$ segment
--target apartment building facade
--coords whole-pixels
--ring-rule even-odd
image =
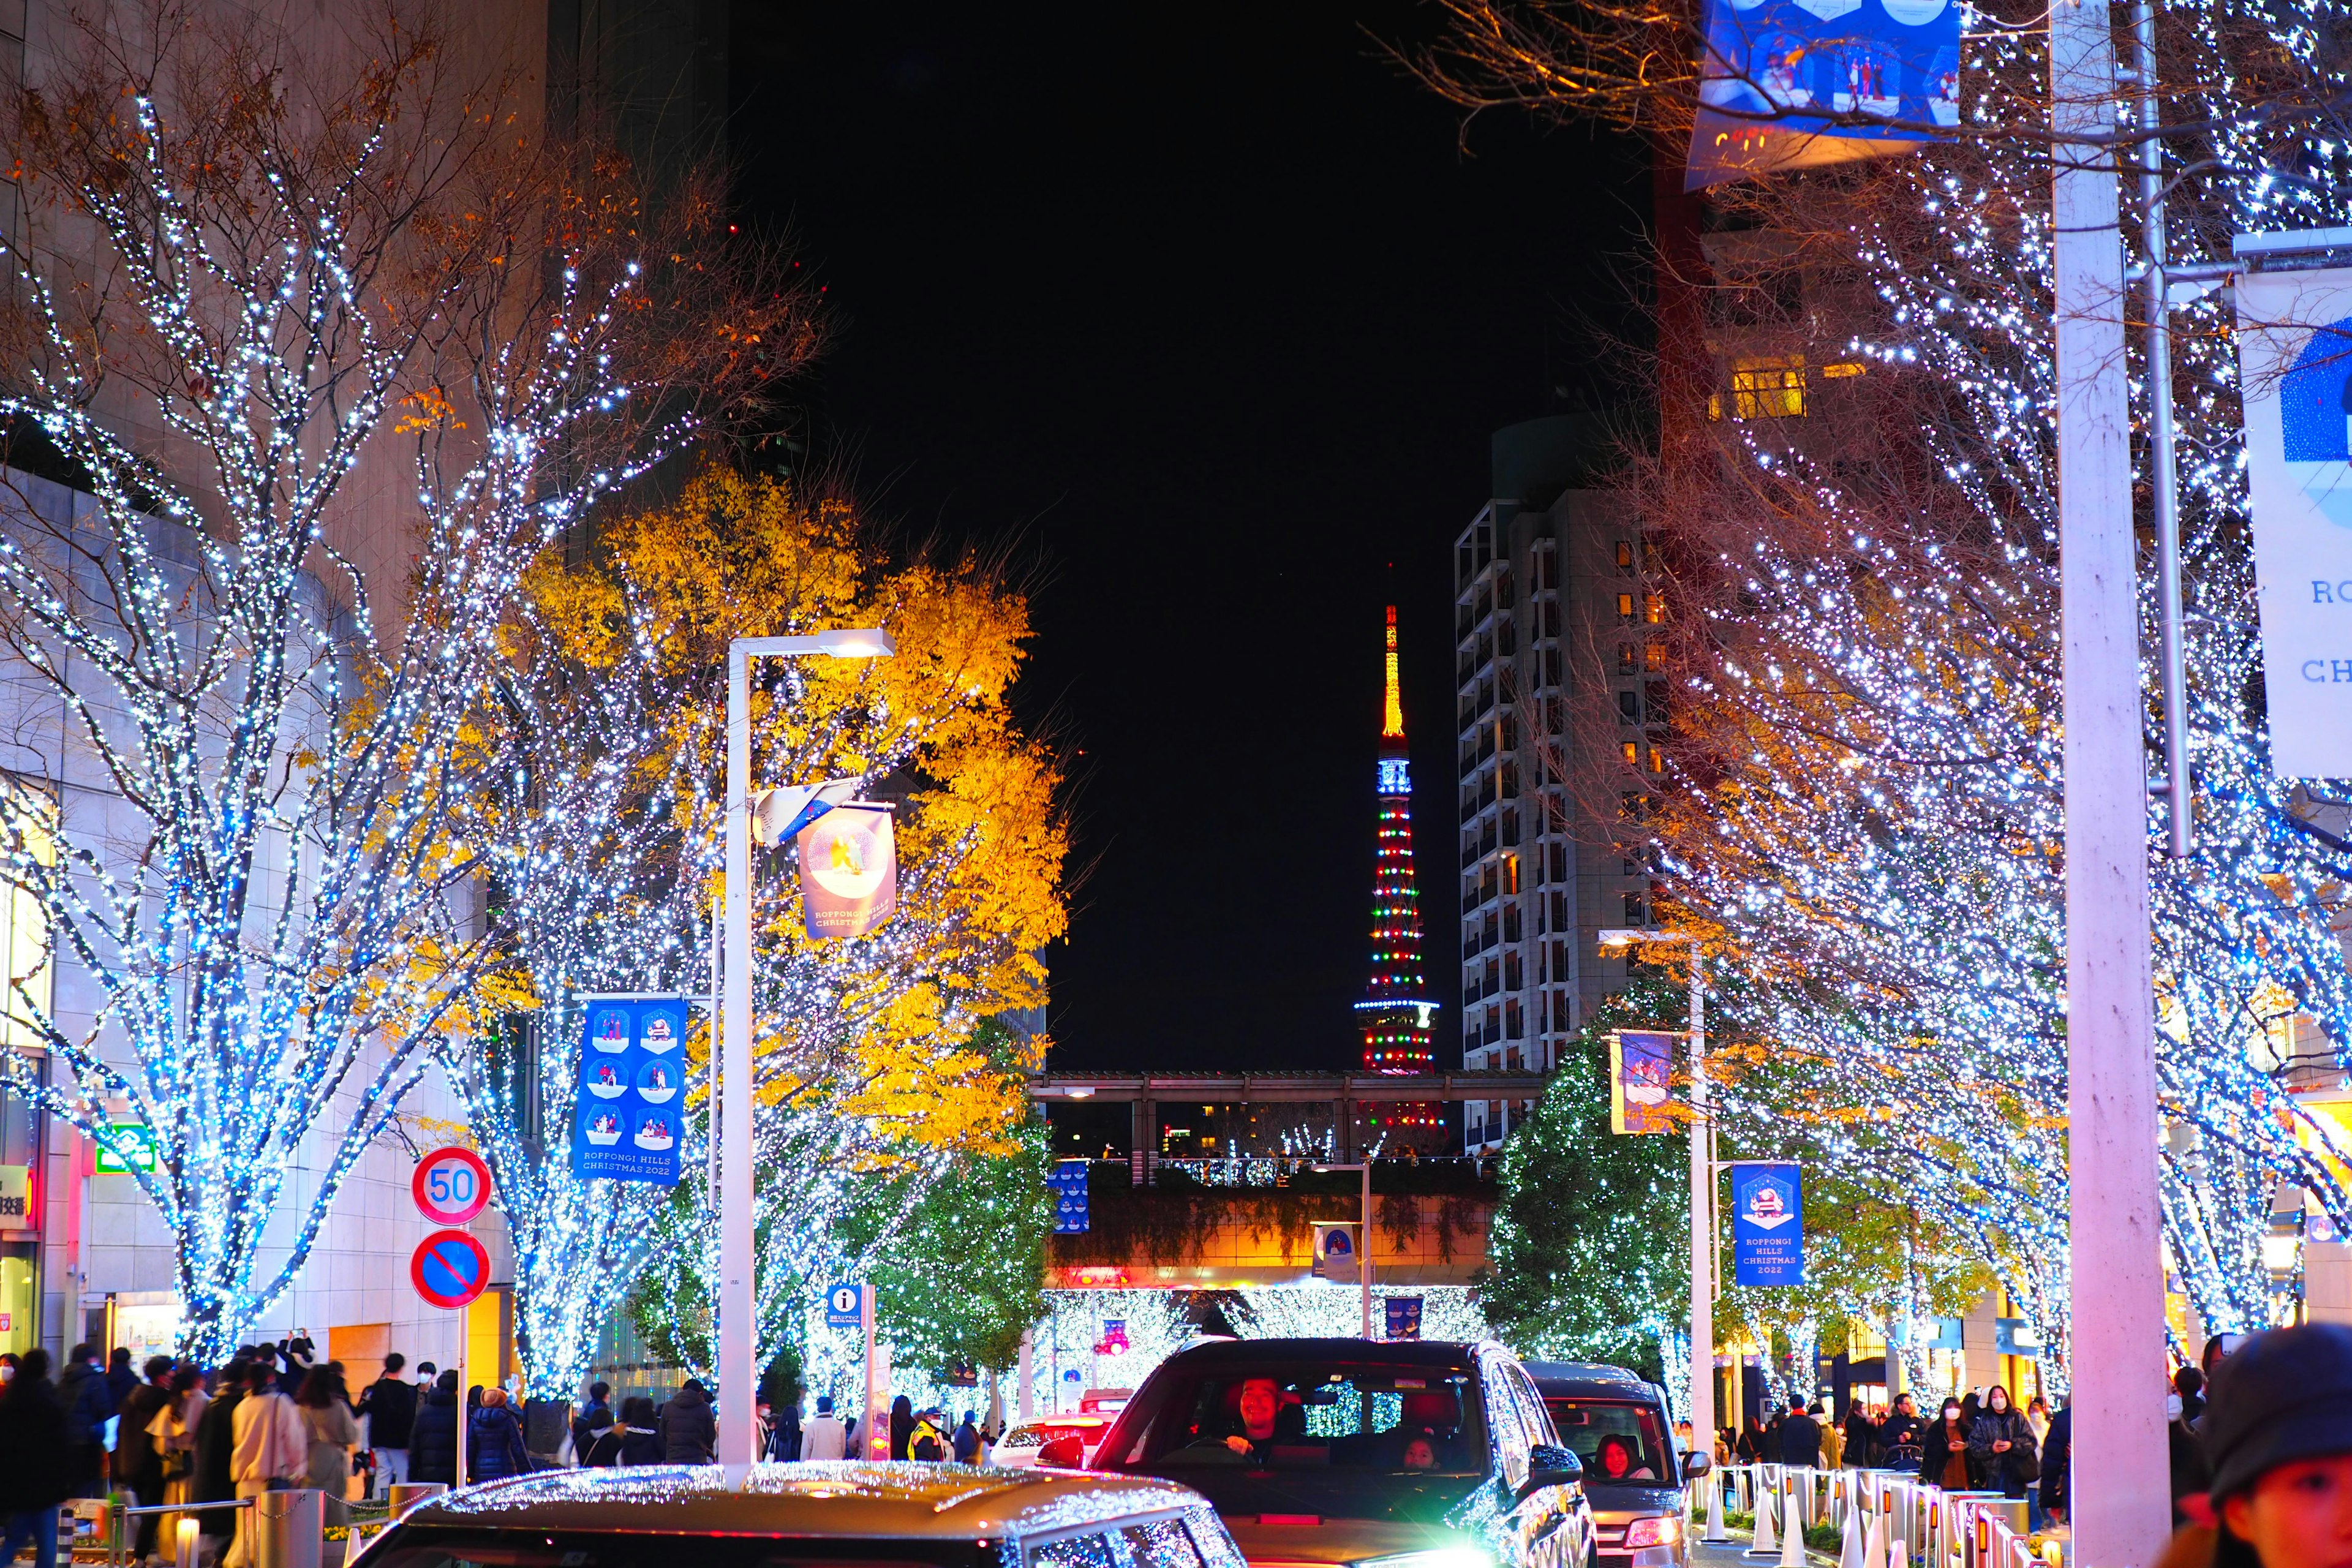
[[[1626,958],[1600,950],[1601,929],[1648,923],[1651,861],[1640,838],[1643,781],[1656,767],[1653,730],[1663,722],[1666,692],[1641,632],[1664,616],[1652,560],[1617,495],[1582,483],[1596,456],[1587,428],[1564,416],[1510,426],[1494,437],[1493,495],[1457,538],[1454,553],[1463,1059],[1465,1068],[1551,1070],[1568,1039],[1626,975]],[[1465,1151],[1493,1152],[1528,1107],[1497,1100],[1465,1109]]]

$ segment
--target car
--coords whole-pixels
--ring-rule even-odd
[[[1513,1354],[1500,1344],[1291,1338],[1211,1342],[1177,1352],[1149,1375],[1097,1450],[1089,1468],[1096,1474],[1178,1480],[1208,1498],[1254,1568],[1590,1568],[1597,1540],[1576,1454],[1560,1446],[1532,1383]]]
[[[1230,1536],[1199,1494],[1157,1479],[1115,1480],[1079,1472],[1015,1471],[925,1462],[819,1461],[745,1466],[659,1466],[549,1471],[487,1483],[433,1498],[411,1509],[352,1560],[354,1568],[1244,1568]]]
[[[1708,1455],[1679,1452],[1664,1391],[1626,1368],[1600,1363],[1530,1362],[1524,1364],[1563,1444],[1578,1453],[1598,1533],[1598,1568],[1687,1568],[1689,1550],[1684,1488],[1712,1468]]]
[[[1050,1468],[1080,1468],[1113,1422],[1109,1415],[1081,1415],[1041,1417],[1013,1425],[991,1452],[988,1462],[1000,1467],[1021,1468],[1042,1465]]]

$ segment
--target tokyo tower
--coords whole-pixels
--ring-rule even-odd
[[[1364,1071],[1406,1075],[1433,1069],[1431,1017],[1436,1005],[1427,997],[1422,972],[1423,929],[1418,909],[1412,831],[1410,764],[1401,700],[1396,609],[1387,607],[1384,663],[1385,695],[1377,773],[1376,850],[1372,907],[1370,977],[1364,997],[1354,1005],[1362,1023]],[[1389,1142],[1433,1147],[1445,1128],[1442,1109],[1435,1104],[1391,1103],[1377,1117]]]

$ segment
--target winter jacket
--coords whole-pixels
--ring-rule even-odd
[[[598,1468],[625,1467],[659,1464],[665,1461],[659,1440],[654,1430],[615,1424],[606,1430],[593,1446],[583,1464]]]
[[[1944,1487],[1947,1490],[1977,1489],[1982,1480],[1979,1464],[1970,1445],[1975,1433],[1963,1417],[1955,1416],[1948,1426],[1940,1414],[1926,1426],[1921,1436],[1921,1458],[1917,1473],[1924,1483]],[[1960,1461],[1960,1469],[1965,1472],[1957,1487],[1946,1479],[1955,1458]],[[1956,1433],[1964,1447],[1955,1455],[1949,1446]]]
[[[114,1461],[114,1475],[118,1483],[142,1493],[152,1491],[154,1501],[160,1501],[163,1483],[163,1458],[148,1434],[148,1427],[171,1397],[168,1391],[150,1383],[137,1385],[121,1406]]]
[[[683,1388],[662,1406],[656,1424],[662,1445],[664,1460],[675,1464],[700,1464],[711,1462],[715,1450],[715,1419],[711,1405],[700,1389],[692,1386]]]
[[[370,1385],[362,1394],[357,1412],[369,1420],[368,1435],[370,1447],[384,1449],[408,1449],[417,1410],[418,1390],[415,1384],[388,1375]]]
[[[531,1468],[520,1426],[511,1410],[505,1405],[488,1406],[472,1412],[468,1425],[468,1471],[472,1480],[487,1480],[530,1473]]]
[[[310,1440],[293,1400],[271,1389],[259,1393],[249,1393],[236,1411],[231,1477],[241,1487],[283,1480],[296,1480],[308,1472]]]
[[[85,1363],[68,1367],[57,1390],[65,1409],[67,1426],[66,1441],[77,1476],[77,1486],[91,1486],[91,1490],[72,1495],[101,1495],[106,1460],[103,1440],[105,1422],[115,1414],[115,1404],[103,1373]]]
[[[593,1402],[583,1407],[572,1423],[572,1436],[574,1454],[584,1461],[584,1458],[593,1446],[598,1436],[613,1425],[614,1417],[612,1407],[601,1402]]]
[[[1821,1463],[1821,1426],[1807,1414],[1798,1413],[1788,1416],[1780,1427],[1778,1457],[1784,1465],[1811,1468]]]
[[[457,1484],[455,1476],[458,1408],[458,1395],[436,1388],[425,1394],[412,1426],[409,1446],[411,1480],[436,1481],[453,1486]]]
[[[1894,1412],[1877,1426],[1875,1434],[1879,1463],[1887,1468],[1898,1471],[1916,1471],[1919,1468],[1924,1424],[1916,1415]]]
[[[69,1460],[65,1408],[49,1379],[17,1376],[0,1395],[0,1514],[13,1515],[53,1507],[72,1495],[79,1479]]]
[[[195,1500],[202,1501],[226,1502],[236,1498],[233,1476],[234,1414],[246,1395],[232,1385],[206,1406],[197,1422],[196,1437]],[[236,1513],[217,1509],[205,1514],[202,1533],[219,1538],[232,1533]]]
[[[1973,1468],[1988,1489],[1998,1487],[2007,1498],[2023,1498],[2029,1484],[2023,1473],[2037,1453],[2032,1431],[2021,1413],[2013,1408],[1999,1415],[1989,1412],[1979,1415],[1969,1433],[1969,1453]],[[2005,1452],[1995,1453],[1992,1443],[2006,1439],[2012,1447]]]
[[[2044,1510],[2063,1513],[2072,1507],[2067,1475],[2071,1454],[2071,1410],[2070,1406],[2053,1415],[2041,1454],[2040,1500]]]
[[[845,1458],[847,1451],[846,1427],[839,1418],[830,1414],[819,1414],[812,1418],[803,1429],[801,1457],[808,1460],[832,1460]]]
[[[1845,1464],[1858,1468],[1868,1468],[1874,1462],[1879,1427],[1857,1404],[1849,1413],[1844,1425],[1845,1441],[1843,1458]]]

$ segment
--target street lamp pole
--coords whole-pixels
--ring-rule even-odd
[[[1372,1163],[1368,1160],[1358,1163],[1338,1164],[1319,1164],[1313,1167],[1318,1173],[1354,1171],[1360,1175],[1360,1233],[1358,1246],[1358,1269],[1360,1280],[1361,1337],[1369,1342],[1372,1339],[1370,1236],[1371,1232],[1371,1214],[1370,1175]]]
[[[725,833],[725,959],[720,978],[719,1037],[712,1057],[721,1068],[716,1110],[720,1138],[720,1270],[717,1457],[721,1462],[748,1464],[755,1458],[756,1337],[754,1331],[753,1104],[750,660],[758,657],[878,658],[896,652],[887,632],[862,628],[806,636],[739,638],[730,643],[728,671],[728,768]]]
[[[1603,949],[1626,948],[1637,943],[1688,944],[1690,954],[1688,1012],[1688,1064],[1692,1116],[1689,1136],[1690,1198],[1690,1359],[1688,1407],[1694,1450],[1711,1454],[1715,1426],[1712,1303],[1715,1255],[1715,1179],[1709,1148],[1708,1083],[1706,1072],[1705,987],[1703,952],[1697,937],[1654,929],[1610,929],[1600,932],[1600,944]]]

